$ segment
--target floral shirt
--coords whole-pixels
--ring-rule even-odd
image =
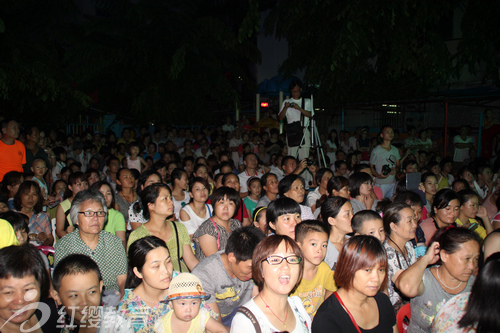
[[[465,313],[470,294],[469,292],[459,294],[452,298],[440,309],[435,318],[431,326],[431,332],[447,333],[470,332],[476,332],[476,330],[470,327],[460,328],[458,322],[461,320]]]

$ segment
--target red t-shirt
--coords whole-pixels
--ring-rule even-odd
[[[16,171],[23,172],[23,164],[26,164],[26,153],[24,144],[17,140],[16,139],[13,145],[9,145],[0,140],[0,181],[2,181],[5,174],[11,171]]]

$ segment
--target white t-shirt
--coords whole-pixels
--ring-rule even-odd
[[[457,148],[455,147],[453,160],[456,162],[462,162],[466,159],[469,158],[469,148]],[[458,135],[454,137],[453,142],[454,144],[461,143],[474,143],[473,137],[467,136],[465,140],[460,137],[462,136]]]
[[[244,193],[248,192],[248,188],[247,183],[250,178],[255,177],[261,178],[263,174],[262,169],[260,170],[256,170],[256,174],[254,174],[250,175],[246,170],[239,174],[238,174],[240,185],[240,193]]]
[[[295,108],[287,108],[285,112],[286,112],[286,117],[288,125],[289,124],[301,120],[301,112]],[[292,98],[291,98],[284,100],[281,108],[282,111],[284,107],[286,102],[290,103],[294,103],[298,105],[300,107],[302,107],[302,98],[296,100]],[[312,111],[311,100],[306,98],[304,102],[304,110],[311,111]],[[309,121],[309,117],[304,117],[304,126],[308,126]]]
[[[311,320],[304,308],[301,300],[298,296],[288,297],[288,301],[296,320],[296,324],[294,329],[291,333],[311,333]],[[279,328],[274,327],[260,308],[255,303],[253,299],[243,305],[245,307],[251,311],[256,318],[260,327],[262,333],[280,332],[284,331],[283,327]],[[254,325],[248,317],[242,313],[239,312],[234,315],[230,331],[232,333],[255,333],[256,331]]]

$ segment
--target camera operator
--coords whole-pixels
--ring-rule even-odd
[[[309,157],[310,139],[310,132],[308,128],[309,120],[312,114],[312,107],[310,99],[302,98],[301,93],[302,95],[303,83],[299,80],[292,80],[289,85],[289,90],[293,98],[286,99],[283,103],[282,108],[279,114],[279,121],[286,117],[287,121],[286,131],[287,139],[288,155],[293,156],[301,160]],[[304,139],[299,152],[299,146],[303,137]]]

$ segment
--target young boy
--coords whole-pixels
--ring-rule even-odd
[[[203,290],[200,279],[193,274],[189,273],[181,273],[172,279],[167,295],[167,299],[172,310],[162,317],[156,326],[158,332],[170,333],[205,332],[205,329],[211,332],[218,333],[228,333],[223,324],[210,317],[209,313],[205,308],[200,308],[202,300],[210,298]]]
[[[71,332],[76,331],[80,333],[95,332],[105,333],[110,332],[133,332],[132,326],[128,320],[121,315],[112,307],[100,307],[103,283],[99,269],[96,263],[89,256],[78,254],[73,254],[66,257],[60,261],[54,270],[53,277],[53,283],[54,289],[51,294],[58,304],[63,306],[58,313],[65,315],[58,320],[58,328],[62,328],[60,332]]]
[[[43,210],[46,211],[46,207],[49,202],[49,198],[48,194],[49,192],[47,184],[45,181],[44,176],[48,169],[45,160],[41,158],[35,158],[31,165],[31,170],[35,176],[31,179],[39,184],[44,201],[43,204]]]
[[[304,307],[309,315],[313,318],[318,308],[337,288],[334,281],[333,272],[327,264],[323,261],[326,255],[329,234],[324,224],[315,220],[308,220],[296,225],[295,230],[295,239],[303,252],[304,260],[304,270],[302,279],[296,290],[289,296],[299,296],[302,300]]]
[[[383,222],[382,218],[375,212],[371,210],[363,210],[356,213],[353,217],[351,221],[352,228],[355,235],[368,235],[373,236],[380,240],[382,244],[385,240],[385,234]]]

